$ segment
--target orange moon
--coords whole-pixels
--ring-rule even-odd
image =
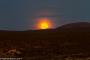
[[[52,24],[51,19],[47,18],[39,18],[38,21],[37,25],[37,29],[47,29],[52,28]]]

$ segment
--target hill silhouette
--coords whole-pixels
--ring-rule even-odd
[[[75,23],[67,24],[57,28],[58,30],[62,28],[63,29],[69,29],[69,30],[71,29],[80,30],[78,29],[82,30],[80,29],[84,30],[86,29],[86,30],[90,29],[90,23],[86,22],[79,22]]]
[[[9,55],[11,56],[12,55],[14,57],[30,57],[45,56],[51,56],[66,55],[64,56],[75,54],[81,54],[85,56],[90,56],[90,47],[89,49],[90,43],[90,23],[86,22],[80,22],[76,23],[73,23],[65,25],[62,26],[55,29],[51,29],[39,30],[35,30],[19,31],[0,31],[0,48],[1,48],[0,52],[1,50],[0,55],[1,55],[0,57],[3,56],[7,57],[6,56],[6,55],[9,56]],[[14,50],[16,49],[21,52],[20,54],[16,53],[15,54],[7,53],[10,49],[11,50],[14,49]]]
[[[76,22],[78,23],[74,23],[63,25],[62,28],[79,28],[77,27],[82,28],[90,28],[90,23],[86,22]]]

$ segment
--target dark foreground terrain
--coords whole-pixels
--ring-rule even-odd
[[[90,23],[82,22],[78,23],[74,23],[65,25],[61,27],[55,29],[39,30],[35,30],[19,31],[0,31],[0,57],[3,58],[22,58],[24,60],[80,60],[78,59],[85,60],[89,60],[90,58]]]

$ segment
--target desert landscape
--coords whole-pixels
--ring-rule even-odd
[[[1,30],[0,33],[0,58],[22,58],[22,60],[89,60],[90,58],[90,23],[86,22],[76,22],[78,23],[73,23],[64,25],[55,29],[50,29],[34,30],[18,31],[11,31]]]

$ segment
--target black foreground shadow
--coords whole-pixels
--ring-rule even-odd
[[[51,59],[56,60],[65,60],[69,59],[70,60],[70,59],[74,60],[81,59],[86,60],[90,59],[90,23],[84,22],[81,22],[77,23],[73,23],[65,25],[64,25],[61,27],[59,27],[55,29],[38,30],[34,30],[20,31],[9,31],[1,30],[0,33],[0,57],[3,58],[22,58],[24,60],[53,60]]]

